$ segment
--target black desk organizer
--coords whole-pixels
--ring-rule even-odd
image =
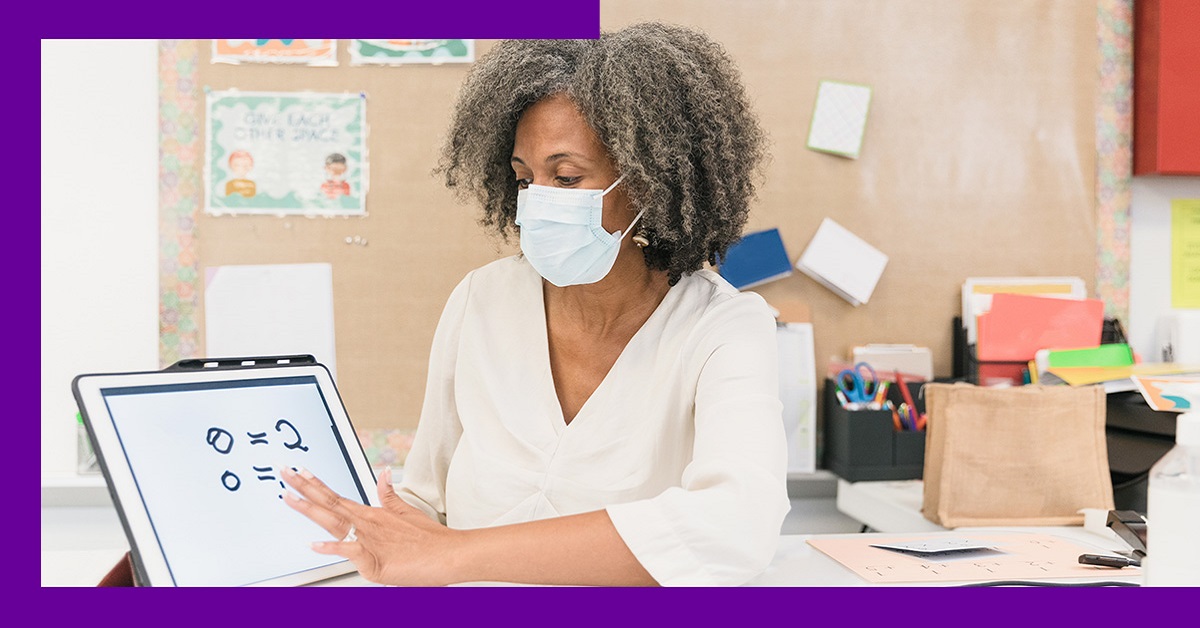
[[[836,396],[837,386],[834,380],[826,378],[823,395],[824,419],[824,467],[843,479],[849,481],[902,480],[923,478],[925,431],[895,431],[891,410],[848,410],[842,407]],[[924,412],[924,400],[920,393],[922,383],[906,383],[919,412]],[[904,400],[899,388],[894,384],[888,388],[888,398],[897,408]]]

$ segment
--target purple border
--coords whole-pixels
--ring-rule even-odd
[[[1003,616],[1035,624],[1128,618],[1151,626],[1182,598],[1177,591],[1121,589],[928,589],[906,588],[820,589],[687,589],[670,591],[516,588],[405,589],[148,590],[40,589],[36,600],[24,600],[13,606],[54,625],[77,619],[91,622],[212,626],[275,623],[311,625],[377,623],[412,625],[416,622],[597,625],[652,624],[817,625],[878,620],[893,624],[994,624]],[[397,2],[381,7],[337,7],[326,3],[240,4],[226,11],[192,9],[197,5],[169,4],[128,7],[91,3],[74,8],[62,2],[28,8],[47,13],[36,29],[41,38],[107,37],[201,38],[255,33],[255,24],[292,36],[389,37],[400,27],[406,36],[431,38],[594,37],[598,33],[599,1],[529,0],[518,2]],[[8,507],[11,532],[7,536],[19,561],[6,570],[12,582],[36,586],[41,558],[31,556],[34,524]],[[37,304],[31,307],[14,298],[5,309],[14,329],[40,329],[40,299],[33,286],[37,273],[30,269],[16,272],[17,294]],[[32,430],[40,413],[33,395],[38,372],[11,360],[9,369],[22,380],[16,388],[21,407],[8,417],[19,431]],[[40,260],[40,238],[18,238],[16,230],[3,250],[11,268],[27,269],[31,260]],[[20,355],[36,353],[34,333],[11,333]],[[14,147],[34,145],[32,125],[13,125]],[[31,481],[17,480],[18,501],[41,501]],[[19,90],[28,65],[19,62],[11,72]],[[35,457],[34,447],[13,445],[9,455]],[[30,211],[13,211],[14,220],[35,222]],[[15,186],[21,195],[31,186]]]
[[[386,38],[401,35],[414,38],[596,38],[599,33],[599,0],[397,0],[375,3],[336,3],[295,0],[290,2],[172,3],[122,6],[109,3],[75,3],[58,1],[44,8],[50,18],[39,25],[40,38],[127,38],[198,39],[217,37],[289,37]]]

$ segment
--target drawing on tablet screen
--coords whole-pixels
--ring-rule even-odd
[[[220,427],[209,427],[204,440],[219,454],[227,455],[232,452],[235,440],[231,433]],[[283,435],[285,426],[290,433],[282,442],[284,449],[308,452],[310,448],[303,444],[303,439],[297,428],[287,418],[280,418],[275,422],[274,431]],[[251,466],[252,470],[257,473],[256,478],[261,481],[276,481],[284,492],[286,488],[285,483],[273,474],[274,470],[272,466]],[[222,486],[230,492],[237,492],[242,486],[241,478],[231,470],[226,469],[220,479]],[[270,445],[267,431],[261,432],[246,432],[250,446]],[[281,493],[276,496],[282,500]]]

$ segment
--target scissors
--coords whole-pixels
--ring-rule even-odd
[[[843,394],[848,402],[867,404],[873,402],[880,383],[875,371],[867,362],[859,362],[851,369],[843,369],[838,375],[837,382],[838,388]]]

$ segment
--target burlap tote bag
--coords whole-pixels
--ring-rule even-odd
[[[924,390],[928,417],[924,477],[923,516],[945,527],[975,526],[1080,525],[1083,521],[1082,508],[1113,509],[1113,496],[1105,436],[1106,397],[1102,387],[1030,386],[1007,388],[991,388],[960,384],[928,384]]]

